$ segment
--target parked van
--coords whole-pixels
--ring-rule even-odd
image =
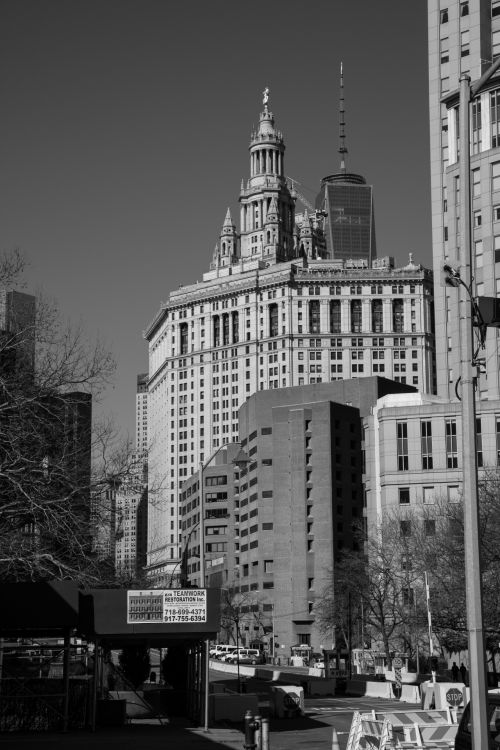
[[[229,663],[252,664],[252,665],[264,663],[264,657],[258,649],[239,648],[228,654],[225,660]]]
[[[215,648],[214,658],[221,659],[226,656],[230,653],[236,650],[236,646],[234,645],[222,644],[218,644]]]
[[[500,750],[500,692],[489,692],[487,696],[488,705],[487,710],[489,729],[489,746],[488,750]],[[470,702],[465,709],[460,722],[455,739],[455,750],[472,750]]]

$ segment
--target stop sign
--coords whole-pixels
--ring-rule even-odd
[[[449,705],[454,706],[459,706],[463,701],[463,696],[462,691],[457,688],[450,688],[446,693],[446,699]]]

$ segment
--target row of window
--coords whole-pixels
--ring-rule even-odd
[[[430,470],[434,469],[433,452],[432,421],[426,420],[420,422],[420,439],[422,470]],[[457,425],[455,419],[445,419],[445,445],[446,467],[450,469],[458,468]],[[401,421],[396,423],[397,445],[397,465],[399,471],[407,471],[409,467],[408,444],[408,423]],[[476,420],[476,446],[477,464],[479,468],[483,467],[482,428],[482,421],[479,416]],[[496,417],[496,463],[500,467],[500,417]]]

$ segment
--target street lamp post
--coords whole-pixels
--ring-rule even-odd
[[[459,122],[460,148],[460,207],[462,262],[460,272],[459,309],[460,358],[462,422],[465,572],[471,708],[472,724],[472,747],[476,750],[488,748],[489,736],[486,696],[486,674],[482,600],[482,586],[479,535],[479,512],[476,439],[475,387],[473,355],[472,307],[470,297],[472,270],[470,171],[470,102],[500,66],[500,57],[473,86],[469,75],[463,74],[460,79]]]
[[[200,574],[199,578],[200,584],[200,588],[206,588],[205,561],[205,501],[204,478],[204,471],[221,450],[227,449],[228,445],[223,444],[210,456],[206,462],[200,461],[199,468],[199,488],[200,510]],[[209,688],[209,639],[207,638],[205,642],[205,663],[204,686],[205,695],[204,708],[204,731],[208,731]],[[233,460],[232,463],[241,468],[250,462],[247,455],[241,448]],[[238,673],[239,671],[239,661],[238,663]]]

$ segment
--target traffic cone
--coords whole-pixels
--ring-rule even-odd
[[[331,750],[340,750],[340,746],[336,729],[332,727],[332,741]]]

